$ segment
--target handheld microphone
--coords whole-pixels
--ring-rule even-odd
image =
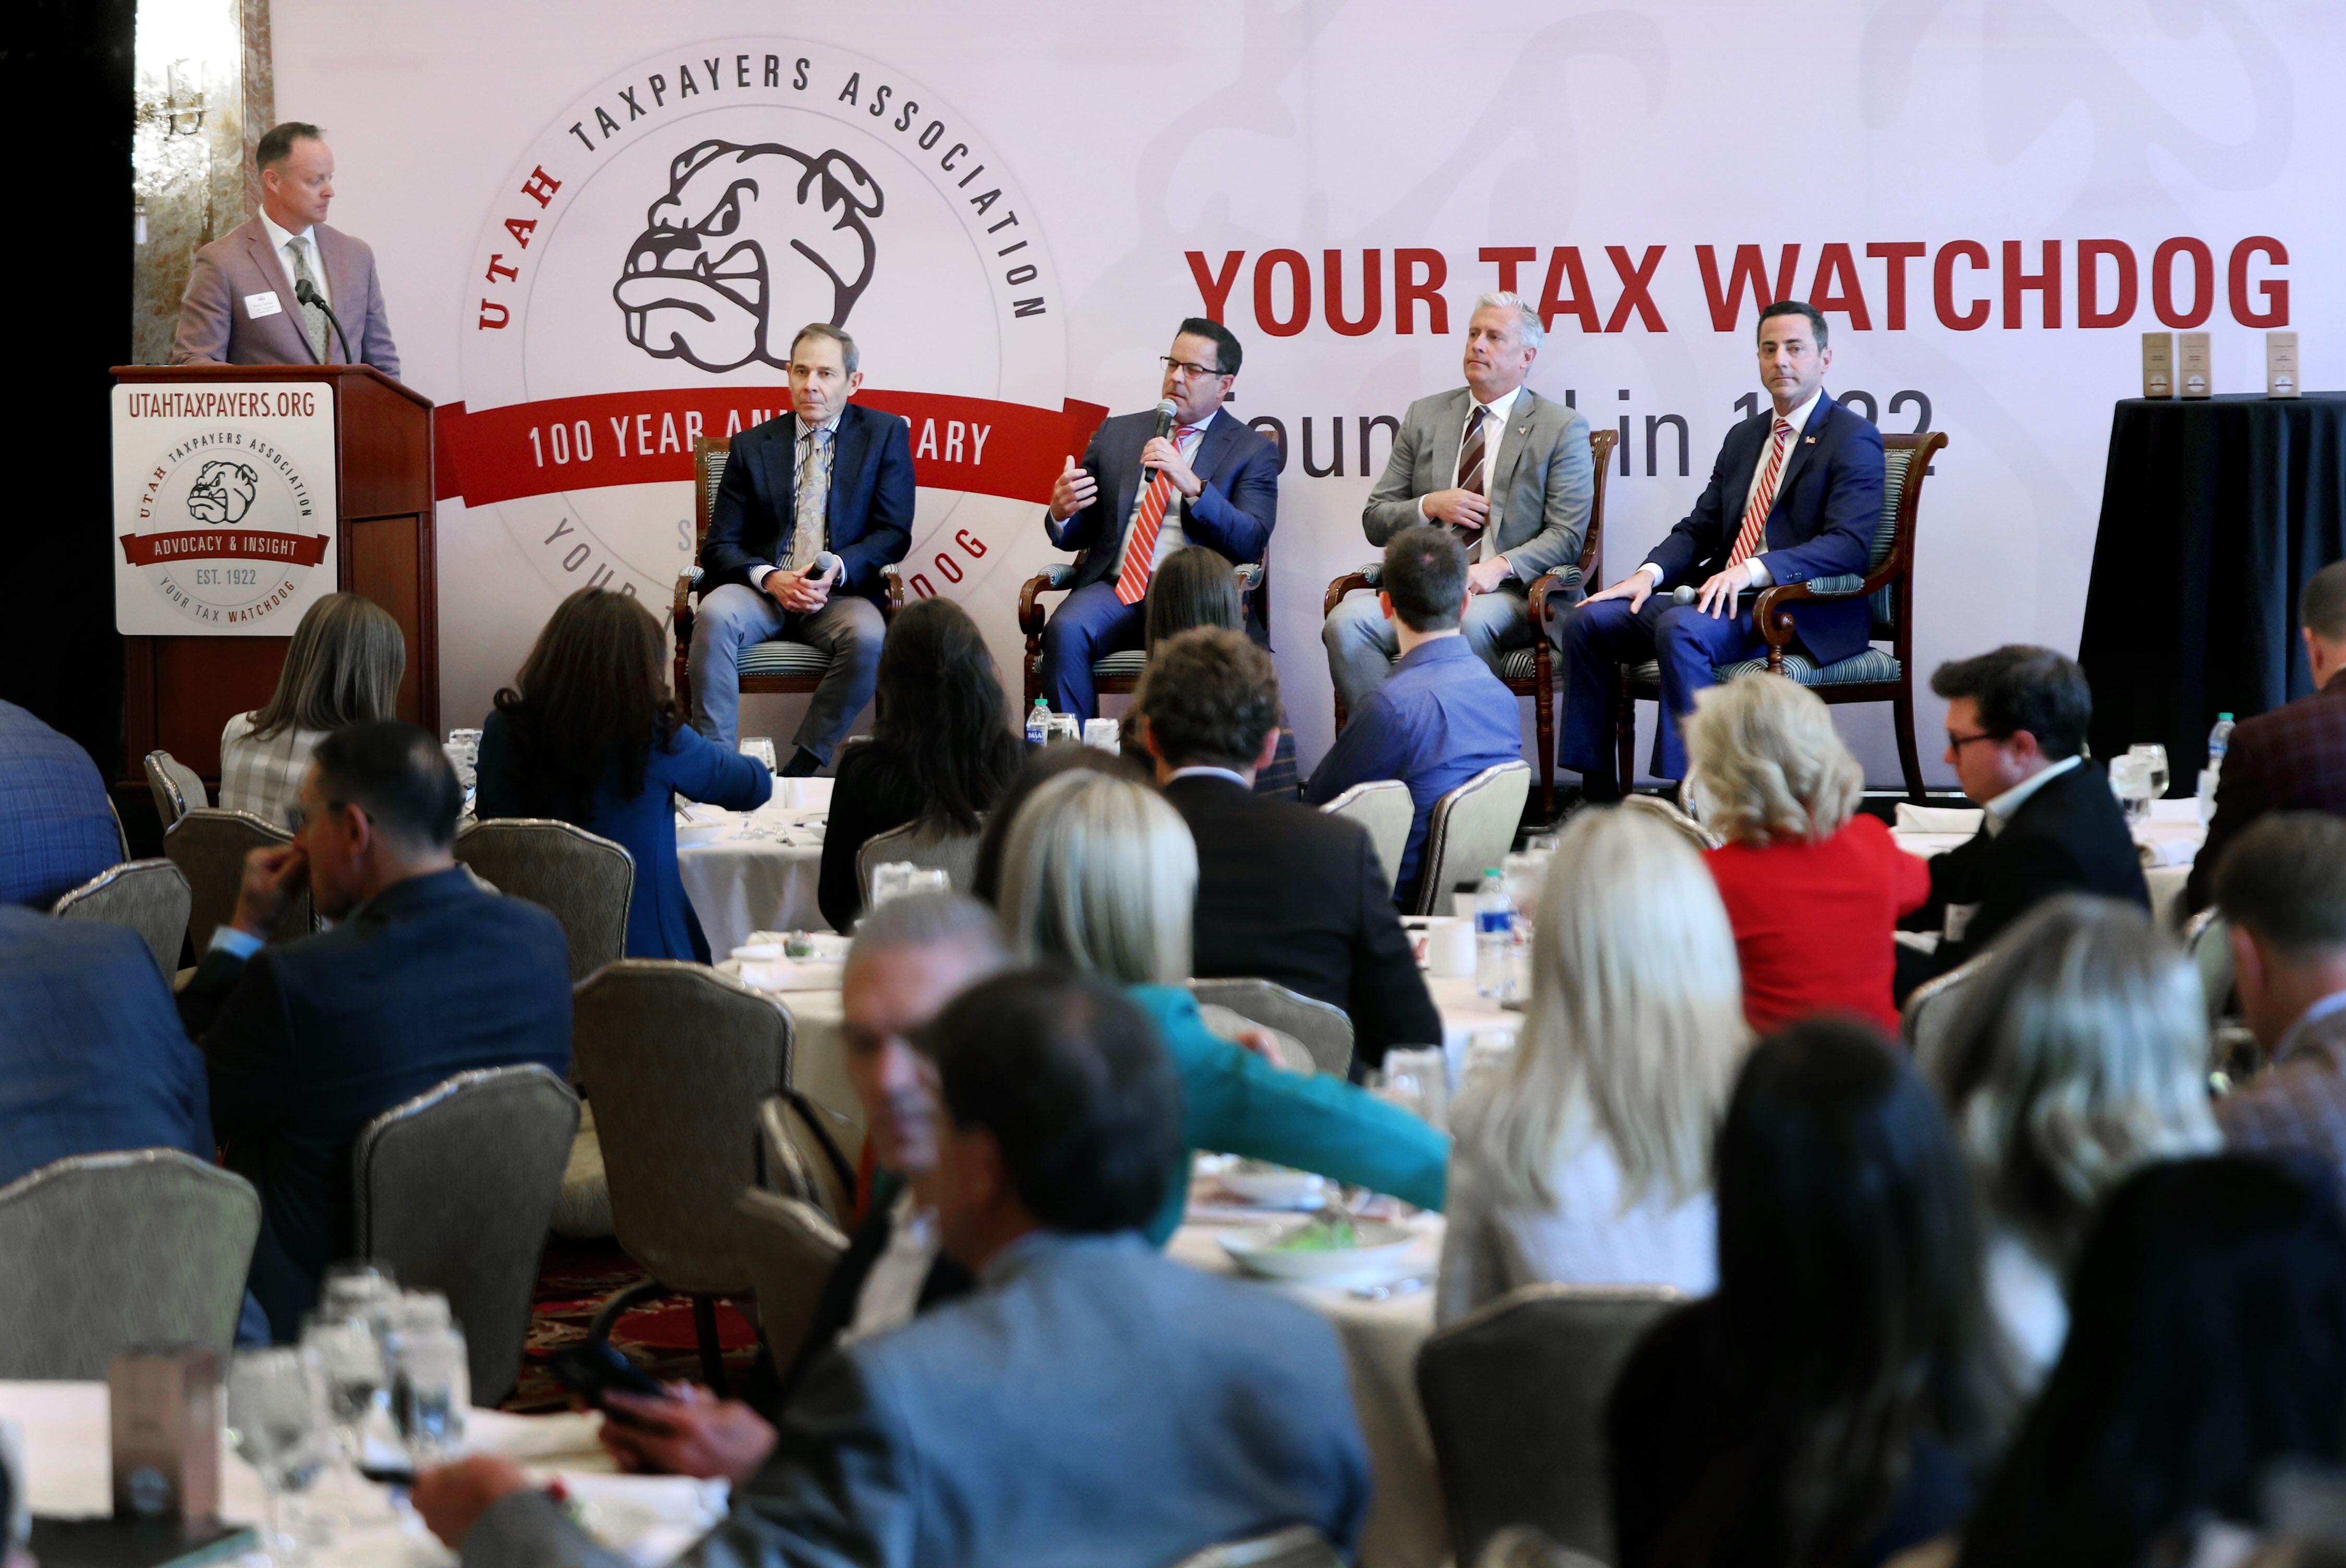
[[[308,279],[296,280],[295,291],[298,302],[303,305],[316,304],[326,316],[342,345],[344,363],[358,363],[352,356],[346,335],[332,308]]]
[[[1672,590],[1672,599],[1675,606],[1688,606],[1696,603],[1698,596],[1697,588],[1689,585],[1681,585]]]
[[[839,556],[827,549],[819,553],[811,565],[811,572],[818,577],[829,577],[841,569],[842,564]]]
[[[1154,436],[1160,439],[1168,436],[1173,429],[1178,407],[1171,398],[1160,400],[1157,407],[1157,417]],[[1153,481],[1158,471],[1150,467],[1144,467],[1140,482],[1143,492]]]

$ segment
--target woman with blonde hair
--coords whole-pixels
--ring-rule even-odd
[[[1467,1095],[1455,1112],[1448,1217],[1435,1311],[1444,1324],[1520,1286],[1542,1282],[1667,1285],[1700,1296],[1716,1283],[1715,1214],[1708,1167],[1711,1144],[1750,1037],[1743,1020],[1734,936],[1698,851],[1666,826],[1626,810],[1584,810],[1565,831],[1549,871],[1535,930],[1531,996],[1513,1064]]]
[[[274,694],[261,708],[230,718],[222,733],[219,805],[224,809],[245,810],[280,826],[297,799],[316,745],[332,730],[393,718],[407,657],[403,633],[389,613],[357,595],[334,592],[319,599],[304,613],[290,640]]]
[[[2032,1384],[2058,1357],[2068,1326],[2064,1284],[2092,1216],[2108,1194],[2145,1164],[2215,1151],[2221,1144],[2208,1092],[2208,1038],[2202,986],[2190,962],[2138,909],[2112,901],[2072,893],[2047,901],[2004,935],[1984,971],[1970,982],[1937,1060],[1918,1064],[1939,1084],[1957,1135],[1976,1174],[1988,1214],[1987,1279],[1992,1307]]]
[[[1863,772],[1841,739],[1822,699],[1786,677],[1754,671],[1700,693],[1684,728],[1689,767],[1685,793],[1695,814],[1725,842],[1708,860],[1735,933],[1742,972],[1746,1016],[1760,1033],[1817,1011],[1854,1013],[1894,1033],[1899,1019],[1892,994],[1895,921],[1928,898],[1929,874],[1924,861],[1898,849],[1882,821],[1859,811]]]
[[[1394,1196],[1425,1209],[1443,1208],[1449,1141],[1426,1123],[1331,1075],[1287,1072],[1209,1032],[1187,989],[1197,869],[1195,845],[1180,815],[1152,789],[1128,777],[1086,769],[1059,773],[1035,788],[1018,809],[1004,846],[998,908],[1018,953],[1028,961],[1059,962],[1118,984],[1156,1021],[1184,1085],[1185,1146],[1181,1166],[1148,1235],[1160,1245],[1178,1225],[1186,1206],[1189,1151],[1202,1149],[1261,1159]]]

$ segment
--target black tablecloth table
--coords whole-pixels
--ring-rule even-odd
[[[2095,695],[2091,743],[2096,757],[2117,756],[2132,743],[2159,741],[2168,748],[2171,792],[2189,792],[2204,761],[2207,734],[2222,710],[2245,718],[2312,690],[2297,629],[2296,604],[2303,582],[2323,565],[2346,557],[2346,392],[2320,392],[2285,401],[2244,394],[2194,401],[2126,399],[2116,403],[2102,507],[2078,653]]]

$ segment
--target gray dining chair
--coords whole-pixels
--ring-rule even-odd
[[[177,761],[168,750],[157,749],[145,754],[144,769],[159,821],[166,830],[190,809],[207,808],[210,803],[201,779],[194,770]]]
[[[1619,809],[1650,818],[1679,836],[1696,850],[1706,851],[1722,847],[1723,840],[1675,804],[1660,797],[1632,792],[1620,800]]]
[[[2211,1029],[2224,1023],[2235,983],[2233,955],[2228,923],[2218,908],[2211,906],[2190,916],[2181,931],[2181,942],[2201,981],[2206,1004],[2206,1015]]]
[[[1614,1558],[1602,1412],[1614,1383],[1637,1340],[1681,1297],[1668,1288],[1535,1285],[1513,1291],[1428,1339],[1417,1353],[1416,1381],[1437,1461],[1457,1563],[1475,1563],[1491,1538],[1507,1525],[1532,1525],[1557,1545],[1608,1562]]]
[[[908,824],[869,837],[857,850],[857,871],[867,908],[871,901],[873,879],[878,865],[903,861],[944,871],[954,891],[966,893],[974,881],[980,834],[939,833],[916,824]]]
[[[692,1297],[704,1378],[720,1394],[726,1385],[715,1308],[720,1297],[749,1297],[751,1284],[741,1262],[734,1200],[756,1181],[759,1164],[758,1106],[790,1085],[792,1020],[769,998],[707,966],[670,960],[621,959],[574,987],[574,1066],[594,1107],[607,1181],[614,1236],[624,1251],[653,1278],[610,1299],[597,1315],[589,1336],[601,1341],[622,1313],[652,1295],[677,1291]]]
[[[1414,802],[1406,784],[1398,780],[1377,780],[1355,784],[1321,807],[1322,812],[1357,821],[1369,834],[1380,865],[1385,871],[1389,883],[1395,882],[1414,815]]]
[[[1452,891],[1479,877],[1484,869],[1502,866],[1514,842],[1528,795],[1532,770],[1518,759],[1489,768],[1440,797],[1432,809],[1419,865],[1420,878],[1413,912],[1423,916],[1442,913]]]
[[[770,1096],[759,1106],[758,1118],[760,1186],[772,1192],[808,1203],[842,1230],[852,1227],[855,1196],[855,1170],[823,1122],[823,1109],[803,1095],[791,1092]]]
[[[187,934],[191,894],[186,876],[167,858],[119,863],[59,897],[50,911],[58,918],[107,922],[128,927],[141,935],[167,979],[175,972]]]
[[[247,855],[251,850],[291,842],[292,833],[248,812],[192,806],[164,832],[165,854],[184,874],[190,894],[188,932],[199,963],[216,928],[232,917]],[[270,940],[282,941],[306,934],[314,928],[310,893],[305,891],[292,899]]]
[[[1345,1011],[1266,980],[1255,978],[1193,979],[1186,983],[1201,1006],[1219,1005],[1251,1022],[1300,1041],[1317,1070],[1342,1078],[1350,1073],[1353,1054],[1353,1028]]]
[[[1901,1011],[1901,1038],[1908,1047],[1915,1068],[1928,1083],[1943,1085],[1950,1064],[1946,1060],[1950,1036],[1967,987],[1983,972],[1994,955],[1993,951],[1980,952],[1955,968],[1918,985],[1909,995]]]
[[[72,1156],[46,1165],[0,1189],[0,1380],[102,1380],[115,1354],[133,1346],[183,1344],[225,1358],[230,1348],[260,1221],[260,1196],[244,1179],[177,1149],[151,1148]]]
[[[386,1261],[403,1288],[441,1291],[465,1336],[474,1403],[493,1408],[514,1385],[520,1367],[539,1263],[579,1115],[579,1101],[560,1077],[537,1064],[464,1072],[373,1118],[359,1134],[352,1147],[354,1257]]]
[[[752,1288],[758,1329],[776,1369],[790,1368],[803,1349],[824,1289],[850,1243],[846,1231],[810,1203],[778,1193],[749,1188],[735,1202],[742,1260]]]
[[[630,853],[619,844],[566,822],[548,819],[501,818],[472,822],[458,832],[454,850],[458,862],[504,894],[536,903],[554,914],[566,934],[573,983],[624,955],[635,870]]]
[[[1308,1524],[1295,1524],[1256,1537],[1211,1546],[1180,1560],[1173,1568],[1341,1568],[1343,1560],[1315,1527]]]

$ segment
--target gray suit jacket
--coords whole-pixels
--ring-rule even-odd
[[[321,362],[310,346],[291,277],[258,215],[197,252],[177,323],[170,363],[306,364]],[[326,272],[326,293],[353,357],[396,380],[400,372],[372,250],[364,242],[321,223],[314,227],[318,253]],[[280,309],[255,320],[249,311],[250,297],[273,293]],[[329,323],[327,362],[343,362],[343,341]]]
[[[1567,405],[1540,397],[1525,386],[1512,410],[1490,492],[1491,512],[1487,524],[1517,584],[1526,585],[1549,570],[1562,573],[1576,599],[1583,590],[1577,568],[1594,496],[1594,471],[1586,422]],[[1462,387],[1418,400],[1405,412],[1385,471],[1370,494],[1362,519],[1369,543],[1382,547],[1397,530],[1420,523],[1419,498],[1454,486],[1471,393]]]
[[[784,1413],[780,1440],[766,1470],[735,1492],[731,1513],[678,1561],[702,1568],[872,1565],[902,1568],[1169,1563],[1212,1544],[1302,1522],[1316,1526],[1349,1560],[1368,1503],[1371,1479],[1334,1332],[1311,1310],[1266,1290],[1173,1263],[1130,1232],[1086,1237],[1036,1233],[989,1265],[975,1294],[930,1309],[903,1329],[847,1348],[823,1362]],[[466,1568],[616,1568],[621,1560],[593,1546],[541,1492],[522,1492],[487,1509],[462,1545]]]

